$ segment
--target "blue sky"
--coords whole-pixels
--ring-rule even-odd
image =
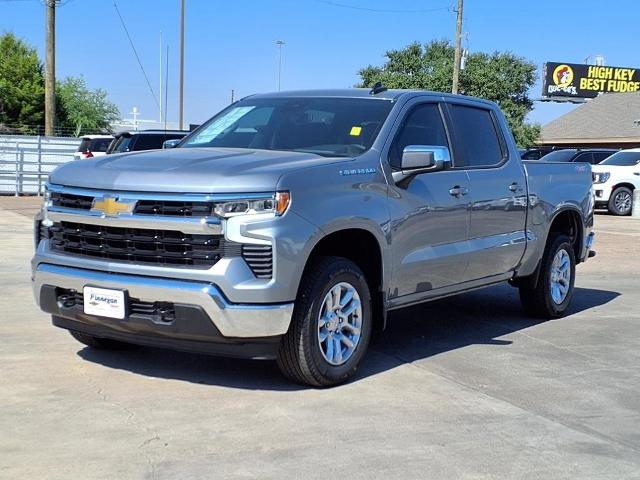
[[[187,0],[185,118],[187,122],[200,123],[229,103],[232,88],[237,97],[277,89],[277,39],[283,39],[282,89],[352,87],[358,80],[357,71],[368,64],[381,65],[385,50],[401,48],[411,42],[454,37],[455,15],[451,10],[455,0],[199,0]],[[602,54],[610,66],[640,67],[640,51],[637,47],[637,26],[640,4],[637,0],[617,0],[608,4],[595,0],[571,1],[465,0],[464,30],[469,51],[511,51],[541,65],[545,61],[582,62],[589,55]],[[91,88],[104,88],[124,116],[136,105],[143,119],[156,119],[158,112],[118,18],[113,0],[64,0],[57,12],[57,77],[83,75]],[[116,0],[154,89],[158,94],[160,30],[170,49],[170,66],[168,108],[169,121],[177,119],[178,92],[179,0]],[[39,0],[0,0],[0,31],[11,31],[36,47],[44,57],[45,8]],[[573,108],[566,105],[537,103],[529,119],[543,124]],[[531,92],[533,99],[540,96],[541,86],[537,84]],[[395,11],[375,12],[358,8]],[[334,3],[357,7],[344,8]]]

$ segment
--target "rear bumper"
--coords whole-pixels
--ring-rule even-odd
[[[45,312],[52,314],[56,325],[88,333],[90,329],[97,331],[96,336],[119,339],[136,343],[150,344],[149,339],[157,339],[164,346],[170,347],[172,341],[221,342],[229,345],[247,343],[247,339],[257,339],[280,336],[288,330],[293,310],[293,303],[265,304],[232,304],[225,298],[215,285],[209,283],[103,272],[40,263],[34,272],[33,287],[36,301]],[[175,305],[175,318],[171,321],[161,321],[128,313],[123,320],[97,317],[85,314],[81,304],[66,304],[59,299],[60,290],[82,292],[85,285],[124,290],[128,291],[129,297],[145,302],[165,302]]]

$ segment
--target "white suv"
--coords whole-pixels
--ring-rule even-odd
[[[81,142],[77,150],[74,154],[74,159],[77,160],[90,158],[98,156],[106,155],[106,152],[111,142],[115,138],[111,135],[86,135],[81,138]]]
[[[596,206],[607,208],[610,213],[617,215],[631,215],[633,199],[633,192],[636,188],[640,188],[640,148],[622,150],[612,155],[599,164],[592,167]]]

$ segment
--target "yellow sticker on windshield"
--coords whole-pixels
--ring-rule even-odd
[[[353,136],[358,136],[361,134],[362,128],[363,127],[357,126],[353,126],[350,131],[350,135]]]

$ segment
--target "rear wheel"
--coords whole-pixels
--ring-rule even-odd
[[[630,215],[632,210],[633,194],[632,190],[626,187],[619,187],[613,191],[609,200],[608,207],[609,212],[615,215],[621,216]]]
[[[339,257],[322,257],[309,268],[303,279],[295,307],[291,325],[281,344],[277,361],[283,374],[294,381],[314,386],[329,386],[343,382],[353,375],[366,351],[371,333],[371,296],[365,276],[353,262]]]
[[[120,350],[124,349],[131,348],[132,345],[114,340],[96,337],[75,331],[69,331],[70,335],[81,343],[95,349],[114,350]]]
[[[521,302],[526,312],[534,316],[544,318],[557,318],[564,315],[570,304],[573,295],[575,278],[575,256],[569,236],[563,234],[558,234],[550,238],[542,259],[540,276],[535,287],[523,286],[519,288]]]

